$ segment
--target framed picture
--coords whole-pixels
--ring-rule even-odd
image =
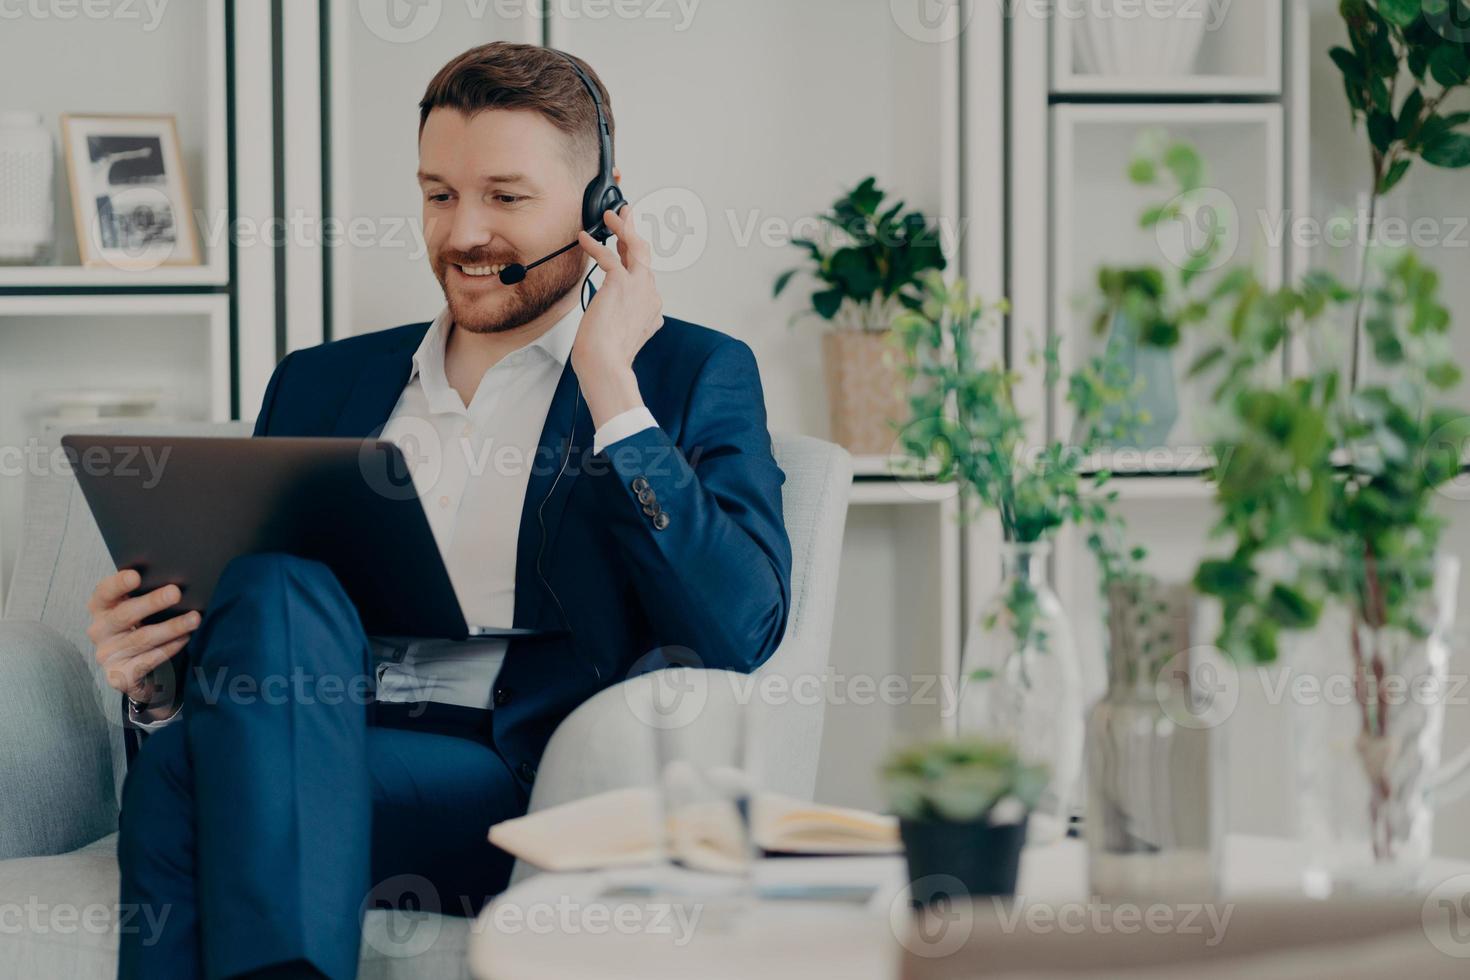
[[[67,115],[62,116],[63,139],[82,265],[144,270],[164,265],[198,265],[201,259],[187,184],[181,160],[175,120],[172,115]]]

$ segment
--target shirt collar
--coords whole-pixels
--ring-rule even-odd
[[[421,378],[426,390],[433,392],[449,391],[445,366],[445,355],[452,319],[447,305],[434,319],[413,356],[409,382]],[[534,341],[506,355],[506,359],[522,357],[537,349],[563,368],[567,362],[580,325],[583,311],[579,302],[558,322]]]

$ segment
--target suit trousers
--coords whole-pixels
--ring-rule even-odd
[[[145,739],[125,779],[118,842],[122,906],[132,926],[120,929],[120,978],[223,978],[301,959],[334,980],[356,977],[365,912],[390,907],[471,916],[507,884],[513,860],[485,838],[490,824],[525,813],[528,797],[494,747],[488,724],[435,725],[402,704],[377,713],[372,700],[372,654],[358,615],[332,572],[320,563],[275,553],[237,558],[227,567],[188,647],[181,718]]]

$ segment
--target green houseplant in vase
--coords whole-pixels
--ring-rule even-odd
[[[907,859],[912,903],[925,906],[943,897],[978,896],[1010,896],[1014,894],[1022,849],[1026,841],[1028,818],[1049,780],[1044,767],[1026,763],[1009,744],[978,739],[934,741],[898,752],[883,767],[881,778],[891,811],[898,816]]]
[[[794,238],[792,244],[808,252],[811,266],[787,270],[776,281],[773,294],[779,298],[797,274],[804,271],[817,281],[810,308],[797,315],[813,314],[833,328],[823,336],[823,355],[833,439],[856,455],[888,454],[893,446],[894,434],[907,417],[902,375],[890,336],[895,316],[917,305],[916,284],[925,270],[946,268],[938,227],[918,211],[906,211],[903,200],[892,204],[870,176],[819,216],[826,234],[821,238]]]
[[[1298,808],[1311,863],[1304,883],[1310,894],[1414,889],[1430,853],[1433,807],[1470,789],[1470,752],[1442,766],[1449,646],[1459,561],[1443,550],[1444,519],[1435,507],[1438,490],[1459,474],[1470,421],[1448,394],[1461,380],[1449,343],[1450,313],[1438,299],[1439,275],[1408,248],[1389,249],[1373,241],[1379,199],[1404,179],[1417,159],[1449,170],[1470,166],[1470,113],[1442,111],[1470,77],[1470,47],[1459,32],[1440,32],[1447,4],[1345,0],[1340,5],[1352,47],[1333,49],[1355,121],[1365,121],[1373,184],[1367,211],[1369,236],[1356,286],[1315,271],[1293,286],[1267,289],[1248,270],[1228,274],[1211,293],[1212,312],[1197,321],[1213,338],[1191,371],[1215,379],[1210,399],[1224,411],[1213,445],[1217,533],[1229,543],[1227,555],[1200,563],[1195,585],[1221,602],[1220,648],[1237,658],[1272,663],[1284,649],[1296,670],[1315,683],[1291,704]],[[1294,374],[1282,380],[1273,371],[1290,350]]]
[[[899,317],[894,328],[904,348],[912,418],[898,439],[914,473],[959,483],[966,493],[966,516],[987,511],[998,514],[1004,534],[1001,586],[967,633],[961,667],[960,731],[1011,743],[1026,761],[1046,767],[1051,780],[1038,800],[1031,832],[1038,844],[1062,837],[1079,802],[1085,712],[1083,678],[1067,617],[1051,585],[1047,560],[1053,535],[1064,523],[1103,520],[1110,502],[1092,491],[1109,481],[1107,472],[1086,472],[1086,458],[1108,443],[1115,429],[1132,421],[1116,409],[1125,403],[1130,384],[1110,362],[1094,358],[1068,379],[1068,397],[1076,410],[1082,437],[1072,446],[1056,439],[1036,447],[1027,443],[1028,421],[1014,401],[1018,375],[1004,364],[992,339],[1007,306],[971,296],[963,279],[949,285],[937,271],[925,275],[921,306]],[[1036,359],[1049,384],[1059,380],[1057,348],[1053,342]]]

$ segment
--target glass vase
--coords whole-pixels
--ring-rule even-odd
[[[1068,620],[1047,576],[1048,542],[1008,543],[1002,547],[1003,575],[999,589],[967,636],[962,661],[958,726],[961,733],[1011,742],[1026,762],[1045,764],[1052,778],[1032,816],[1028,838],[1034,843],[1046,843],[1064,836],[1079,797],[1084,731],[1083,681]]]
[[[1222,741],[1211,706],[1213,672],[1221,666],[1205,660],[1189,641],[1194,596],[1187,586],[1164,586],[1150,582],[1120,583],[1107,591],[1109,681],[1106,695],[1090,710],[1087,733],[1087,810],[1085,824],[1091,893],[1105,901],[1142,903],[1208,901],[1217,895],[1224,809]]]
[[[1315,632],[1293,644],[1291,666],[1296,677],[1288,692],[1291,697],[1299,825],[1309,858],[1303,886],[1312,897],[1357,893],[1378,894],[1416,892],[1431,851],[1434,808],[1461,796],[1470,788],[1470,749],[1446,765],[1441,760],[1447,701],[1460,713],[1466,710],[1447,674],[1459,568],[1456,558],[1438,560],[1417,631],[1390,624],[1376,625],[1359,609],[1331,609]]]

